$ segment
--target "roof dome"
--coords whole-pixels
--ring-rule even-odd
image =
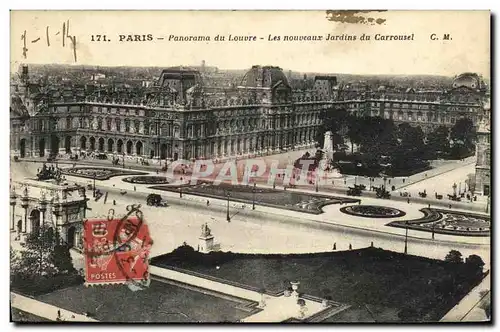
[[[263,87],[272,88],[277,84],[281,82],[285,86],[290,88],[287,78],[283,71],[280,67],[272,66],[253,66],[244,76],[242,80],[241,85],[247,87]]]
[[[482,83],[481,79],[477,74],[473,73],[464,73],[455,77],[454,81],[453,82],[453,88],[456,88],[464,86],[473,89],[481,89],[482,87]]]

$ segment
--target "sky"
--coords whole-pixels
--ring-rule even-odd
[[[204,59],[207,66],[216,66],[223,69],[244,69],[256,65],[274,65],[300,72],[340,73],[368,75],[384,74],[391,75],[440,75],[453,76],[465,72],[476,72],[489,79],[490,73],[490,13],[486,11],[395,11],[360,13],[365,19],[372,18],[372,23],[365,24],[345,23],[328,20],[326,11],[87,11],[11,11],[11,70],[17,70],[20,63],[54,63],[111,66],[156,66],[197,65]],[[184,36],[211,36],[211,42],[178,42],[168,41],[169,35]],[[374,41],[375,35],[413,35],[413,40],[403,41]],[[153,35],[153,41],[119,42],[119,35]],[[323,41],[286,42],[282,36],[306,36],[323,36]],[[325,41],[327,34],[337,36],[346,35],[358,37],[356,41]],[[235,36],[257,36],[257,41],[244,42],[228,41],[228,34]],[[76,63],[71,38],[66,38],[62,47],[63,23],[67,29],[67,21],[70,27],[66,34],[76,38]],[[91,41],[92,35],[105,35],[109,41]],[[22,37],[26,31],[26,60],[23,56],[24,41]],[[213,41],[216,35],[226,36],[226,41]],[[372,36],[370,41],[360,41],[363,34]],[[280,41],[269,41],[269,37],[280,36]],[[442,40],[444,34],[450,34],[450,40]],[[374,23],[377,18],[385,21],[381,24]],[[430,40],[434,33],[440,40]]]

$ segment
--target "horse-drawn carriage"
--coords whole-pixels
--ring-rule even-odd
[[[390,199],[391,195],[389,191],[388,192],[384,186],[380,186],[382,187],[375,188],[377,198]]]
[[[159,194],[149,194],[147,198],[147,205],[150,206],[154,206],[158,207],[162,206],[166,208],[167,204],[162,198]]]
[[[354,187],[349,187],[347,193],[347,195],[352,196],[361,196],[362,190],[360,187],[355,185]]]

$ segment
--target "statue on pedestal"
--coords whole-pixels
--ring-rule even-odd
[[[211,235],[211,231],[207,224],[208,223],[206,223],[202,225],[202,230],[201,237],[207,237]]]

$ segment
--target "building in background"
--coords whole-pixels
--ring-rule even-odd
[[[491,142],[490,109],[490,104],[488,103],[484,106],[484,111],[481,117],[477,132],[476,157],[475,188],[474,193],[480,195],[489,197],[491,193]]]
[[[37,86],[30,82],[27,67],[23,67],[23,73],[17,84],[13,84],[11,96],[11,155],[22,157],[47,157],[51,155],[68,158],[73,154],[99,153],[155,160],[172,159],[217,159],[242,158],[313,146],[321,124],[319,114],[332,105],[334,93],[309,91],[294,94],[281,68],[272,66],[254,66],[242,77],[240,85],[228,88],[211,88],[205,84],[199,70],[183,67],[174,67],[163,70],[157,83],[138,93],[115,84],[97,88],[91,93],[75,89],[72,96]],[[333,89],[332,77],[317,79],[331,82],[322,87]]]

